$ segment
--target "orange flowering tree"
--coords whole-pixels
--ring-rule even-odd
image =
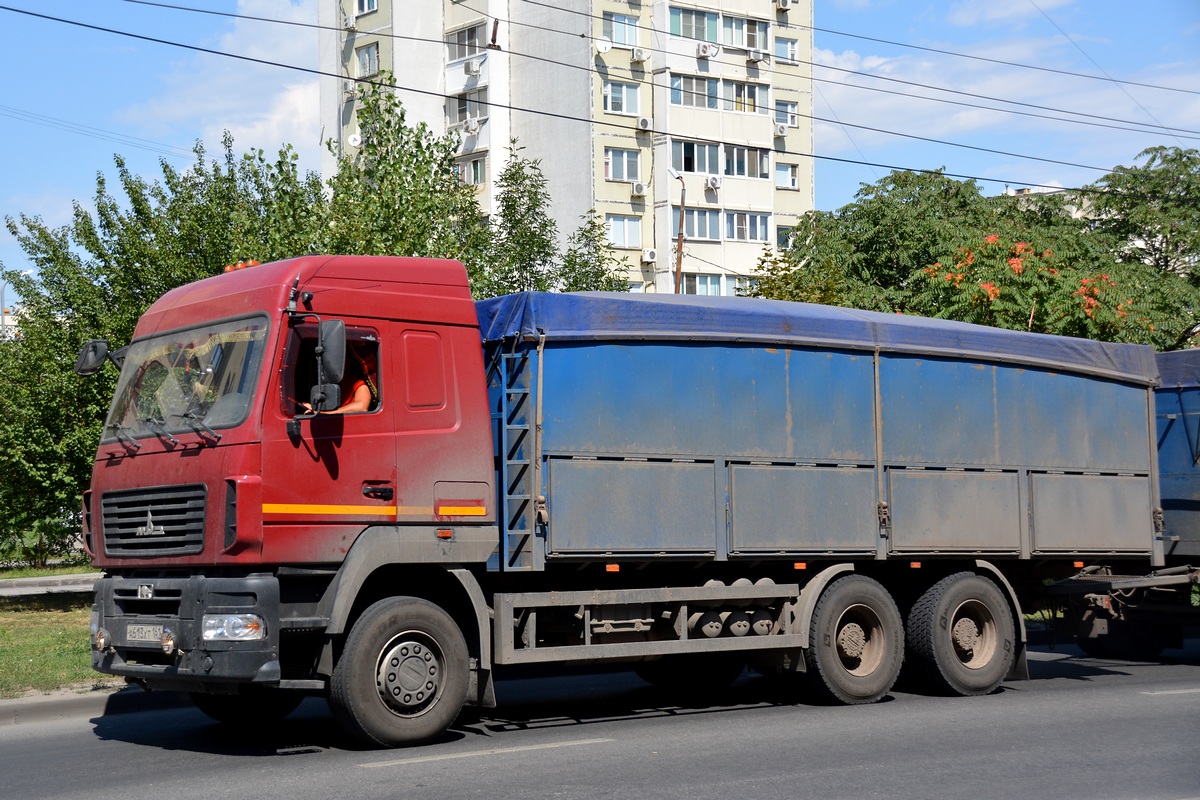
[[[1145,264],[1113,264],[1056,253],[1054,249],[992,233],[972,243],[957,247],[951,255],[913,273],[914,292],[905,311],[1004,328],[1103,340],[1143,343],[1167,350],[1190,328],[1200,299],[1192,287]]]

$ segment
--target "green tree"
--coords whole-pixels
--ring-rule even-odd
[[[593,211],[582,216],[581,224],[569,237],[559,273],[561,283],[557,288],[564,292],[593,291],[627,291],[629,266],[626,260],[617,256],[608,240],[604,220]]]
[[[489,231],[475,197],[475,189],[459,178],[455,161],[458,144],[457,135],[435,136],[425,123],[409,125],[405,109],[391,88],[391,74],[384,72],[379,82],[359,86],[357,117],[362,146],[339,157],[337,173],[327,181],[332,194],[316,252],[456,258],[465,263],[475,292],[487,290]]]
[[[551,202],[547,182],[538,161],[521,156],[522,149],[515,138],[509,143],[507,160],[497,180],[497,192],[494,202],[495,210],[492,221],[492,244],[486,291],[491,296],[526,291],[551,291],[558,282],[557,256],[557,230],[551,215]]]
[[[1139,166],[1120,166],[1079,195],[1079,201],[1095,217],[1099,229],[1115,237],[1118,256],[1126,263],[1143,262],[1165,272],[1193,275],[1194,283],[1200,280],[1200,203],[1200,150],[1159,146],[1143,150],[1137,157],[1146,161]]]

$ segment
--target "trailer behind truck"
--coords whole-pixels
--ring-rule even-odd
[[[92,655],[94,668],[157,688],[187,690],[206,714],[228,721],[285,715],[307,694],[325,695],[342,726],[370,743],[391,746],[436,740],[466,704],[493,705],[495,672],[511,664],[629,663],[647,680],[704,688],[731,681],[744,669],[802,673],[814,692],[843,703],[871,703],[888,694],[903,665],[937,692],[975,696],[1026,674],[1024,608],[1042,596],[1045,583],[1103,564],[1134,575],[1168,567],[1160,504],[1154,397],[1158,368],[1149,348],[1020,333],[936,320],[745,298],[529,293],[472,303],[463,266],[455,262],[381,257],[310,256],[228,272],[169,292],[145,313],[129,346],[113,354],[99,341],[81,351],[80,371],[95,371],[107,356],[122,370],[84,504],[87,546],[105,577],[97,584]],[[336,413],[360,384],[371,389],[367,411]]]

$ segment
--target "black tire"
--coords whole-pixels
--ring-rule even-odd
[[[941,579],[920,596],[910,611],[907,624],[907,637],[910,666],[920,671],[920,677],[931,689],[965,696],[985,695],[995,691],[1011,670],[1015,652],[1015,630],[1011,608],[1003,593],[991,580],[971,572],[959,572]]]
[[[654,686],[691,695],[724,689],[738,679],[745,670],[746,662],[743,654],[731,652],[688,655],[677,655],[665,656],[657,660],[640,662],[633,668],[639,678]]]
[[[334,669],[330,689],[330,705],[336,720],[346,732],[376,746],[392,747],[424,743],[436,739],[452,724],[464,705],[468,685],[469,657],[463,634],[451,616],[433,604],[417,598],[392,598],[377,602],[366,610],[352,628]]]
[[[245,688],[236,694],[215,694],[195,692],[189,694],[191,700],[197,709],[215,721],[225,724],[241,726],[258,726],[272,724],[281,720],[296,709],[303,699],[303,695],[296,692],[255,688]]]
[[[809,631],[809,646],[805,653],[809,684],[820,698],[847,704],[863,704],[876,702],[892,688],[899,674],[904,654],[903,624],[896,603],[886,589],[875,580],[861,575],[847,575],[832,582],[822,593],[815,607]]]

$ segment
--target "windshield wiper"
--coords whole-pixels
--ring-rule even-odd
[[[128,448],[132,447],[135,452],[141,449],[142,445],[133,439],[129,434],[125,433],[125,427],[118,422],[112,422],[107,427],[113,429],[117,439],[124,446]]]
[[[172,445],[178,445],[180,441],[166,431],[163,425],[165,421],[151,416],[144,418],[140,418],[141,422],[146,425],[158,436],[166,440]]]
[[[206,441],[218,442],[222,439],[222,435],[207,425],[194,409],[189,409],[182,413],[172,414],[170,416],[181,418]]]

